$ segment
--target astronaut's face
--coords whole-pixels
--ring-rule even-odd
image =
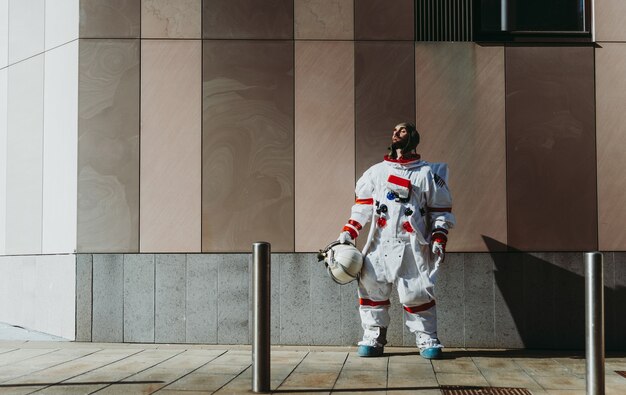
[[[408,142],[409,138],[409,133],[404,125],[397,125],[394,129],[392,135],[392,146],[401,147],[405,146]]]

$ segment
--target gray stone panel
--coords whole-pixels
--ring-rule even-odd
[[[505,348],[524,348],[524,343],[519,331],[522,326],[522,316],[520,313],[525,307],[523,303],[523,291],[521,278],[523,278],[523,263],[522,254],[518,253],[492,253],[492,257],[494,262],[494,270],[495,286],[494,291],[495,335],[495,346]]]
[[[271,309],[270,313],[271,327],[271,344],[281,344],[280,337],[280,324],[281,302],[281,290],[280,286],[281,282],[281,260],[277,258],[275,253],[271,258]],[[250,318],[250,323],[252,326],[252,318]],[[250,259],[252,262],[252,255],[250,255]]]
[[[614,255],[615,277],[615,290],[613,293],[613,298],[614,314],[615,318],[614,333],[617,340],[613,349],[618,350],[626,350],[626,336],[623,335],[626,333],[626,314],[624,314],[624,306],[626,306],[626,252],[615,252]]]
[[[158,343],[181,343],[185,342],[185,313],[186,291],[186,256],[183,254],[157,254],[155,257],[156,268],[155,285],[155,341]]]
[[[301,345],[310,344],[310,335],[312,328],[311,306],[310,293],[310,266],[316,264],[316,260],[314,254],[276,254],[280,261],[281,278],[280,282],[281,296],[280,327],[280,340],[281,344],[296,344]],[[314,330],[319,330],[320,326],[316,325]]]
[[[155,342],[155,259],[153,254],[126,254],[124,257],[124,342],[135,342],[150,343]]]
[[[310,272],[311,314],[312,329],[310,334],[311,338],[311,344],[316,345],[342,345],[341,332],[342,315],[341,312],[341,296],[341,286],[335,283],[327,273],[325,265],[314,258],[311,262]]]
[[[342,322],[341,337],[342,345],[350,346],[355,344],[361,340],[363,333],[359,313],[358,290],[357,282],[355,281],[340,287],[341,291],[341,310]]]
[[[560,252],[553,254],[552,264],[556,277],[552,288],[554,293],[553,298],[555,306],[554,315],[556,322],[556,336],[555,343],[559,348],[572,349],[585,349],[585,284],[583,254],[579,252]]]
[[[605,300],[605,343],[607,349],[614,349],[615,344],[619,343],[621,335],[616,332],[617,321],[616,308],[616,298],[617,294],[616,287],[614,252],[603,252],[603,276]]]
[[[77,254],[76,257],[76,341],[83,341],[88,342],[92,340],[92,278],[93,280],[92,258],[92,254]]]
[[[435,286],[438,320],[438,334],[439,338],[444,345],[450,347],[465,347],[464,330],[464,308],[465,304],[464,289],[464,253],[448,253],[443,264],[439,270],[437,282]]]
[[[556,334],[556,323],[554,315],[555,307],[552,288],[556,280],[553,267],[551,253],[523,253],[524,274],[523,279],[523,304],[525,308],[518,313],[522,315],[523,328],[519,329],[526,348],[555,348]]]
[[[217,320],[218,268],[219,260],[217,256],[206,254],[187,254],[186,295],[186,343],[206,343],[213,344],[217,343]]]
[[[493,261],[490,254],[478,253],[466,253],[464,260],[465,332],[465,347],[493,347],[495,343],[494,340],[495,329],[494,322],[494,292]]]
[[[218,344],[249,344],[249,308],[249,254],[225,254],[219,255],[218,274]]]
[[[123,342],[123,254],[93,254],[93,306],[92,341],[97,342]]]

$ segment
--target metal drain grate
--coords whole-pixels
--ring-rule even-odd
[[[441,389],[443,395],[533,395],[529,390],[522,388],[489,387],[458,386],[443,386],[439,389]]]
[[[626,378],[626,371],[614,371],[618,374],[625,378]]]

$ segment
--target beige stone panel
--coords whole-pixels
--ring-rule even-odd
[[[294,0],[294,7],[295,33],[295,39],[321,39],[352,40],[354,37],[354,0]]]
[[[137,252],[139,248],[139,127],[139,40],[81,40],[79,46],[79,76],[78,169],[77,248],[79,252]]]
[[[417,43],[415,56],[416,70],[416,101],[417,127],[421,135],[421,142],[418,151],[427,162],[448,162],[450,175],[449,184],[454,199],[453,210],[457,220],[457,227],[450,233],[449,251],[488,251],[482,236],[490,237],[507,245],[505,119],[504,50],[499,46],[480,46],[470,43]]]
[[[626,43],[601,43],[595,51],[596,71],[596,114],[598,201],[599,222],[598,220],[599,246],[600,251],[626,251],[626,233],[623,228],[626,223],[626,174],[624,170],[626,163],[626,113],[623,106],[626,101],[626,80],[624,76],[626,72]]]
[[[139,38],[140,33],[141,15],[141,0],[80,0],[80,15],[79,32],[80,38]]]
[[[623,21],[626,20],[626,2],[622,0],[595,0],[595,23],[596,41],[626,41],[626,26]]]
[[[142,0],[141,31],[142,37],[149,38],[201,38],[201,21],[202,17],[201,0]]]
[[[170,40],[166,41],[146,41],[142,43],[141,122],[140,222],[140,252],[199,252],[201,247],[201,41]]]
[[[311,42],[296,42],[295,103],[295,161],[296,252],[318,251],[335,238],[349,217],[349,210],[354,200],[354,44],[350,42]]]
[[[272,243],[272,252],[292,252],[294,248],[294,83],[293,73],[294,57],[293,41],[231,40],[205,41],[203,51],[203,138],[202,225],[203,251],[220,252],[249,252],[253,242],[262,240]]]

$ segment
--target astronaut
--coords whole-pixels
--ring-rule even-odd
[[[431,164],[422,160],[415,150],[419,142],[419,135],[414,124],[401,122],[393,130],[390,152],[383,161],[369,168],[358,181],[356,187],[356,201],[351,211],[351,216],[337,239],[341,242],[353,242],[367,223],[372,222],[363,252],[364,260],[358,286],[359,308],[364,335],[358,346],[358,355],[365,357],[382,356],[386,341],[386,333],[390,320],[388,311],[392,283],[396,286],[400,302],[403,306],[405,322],[409,330],[415,334],[417,347],[424,358],[431,359],[440,357],[442,345],[437,337],[436,304],[433,290],[439,265],[443,262],[448,231],[455,225],[451,197],[445,178],[432,169],[444,164]]]

